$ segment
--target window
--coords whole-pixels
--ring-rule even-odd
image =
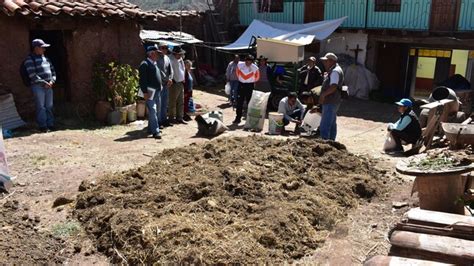
[[[275,13],[279,12],[283,12],[284,6],[284,0],[261,0],[258,2],[259,6],[259,13],[273,12]]]
[[[400,12],[401,6],[401,0],[375,0],[375,12]]]

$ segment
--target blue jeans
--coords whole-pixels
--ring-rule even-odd
[[[152,134],[159,134],[160,132],[158,119],[159,111],[161,107],[161,91],[157,90],[153,98],[146,101],[146,105],[148,109],[148,132]]]
[[[239,81],[237,80],[231,80],[233,81],[229,81],[231,88],[231,92],[229,96],[230,101],[233,103],[233,106],[236,106],[237,99],[238,97]]]
[[[327,140],[334,140],[336,139],[337,131],[337,112],[339,108],[340,104],[323,104],[322,107],[322,116],[320,125],[319,130],[320,128],[320,134],[322,139]]]
[[[160,106],[158,118],[159,118],[159,124],[162,124],[166,122],[167,120],[168,105],[169,91],[167,87],[163,85],[163,89],[161,91],[161,104]]]
[[[46,88],[42,85],[35,84],[31,87],[34,95],[36,106],[36,118],[39,128],[50,128],[54,126],[53,103],[53,89]]]

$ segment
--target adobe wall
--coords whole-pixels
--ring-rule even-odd
[[[73,103],[93,104],[95,101],[91,84],[92,73],[94,63],[103,57],[106,62],[115,61],[129,64],[136,69],[140,61],[144,56],[143,47],[139,35],[139,28],[130,22],[120,22],[107,24],[102,22],[92,22],[83,23],[73,32],[72,37],[68,42],[67,49],[69,53],[68,57],[69,61],[71,82],[71,99]]]
[[[24,86],[19,75],[19,70],[21,63],[25,58],[29,50],[29,32],[22,22],[15,18],[0,16],[0,36],[3,36],[0,40],[0,67],[0,94],[13,93],[15,101],[21,115],[25,115],[34,112],[34,106],[30,102],[32,98],[32,93],[28,88]]]
[[[107,22],[103,20],[81,18],[77,19],[69,18],[52,18],[35,21],[26,19],[22,17],[12,17],[0,16],[0,33],[3,37],[0,41],[0,57],[2,64],[0,64],[0,94],[12,92],[20,115],[28,120],[34,116],[34,103],[30,90],[24,86],[19,75],[19,66],[29,52],[29,29],[64,30],[69,32],[64,37],[68,60],[68,74],[71,93],[71,102],[74,106],[80,103],[91,107],[95,102],[91,85],[92,69],[94,63],[103,55],[107,61],[114,60],[137,67],[144,54],[139,34],[140,27],[131,21],[113,21]]]

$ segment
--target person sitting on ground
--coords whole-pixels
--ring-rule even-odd
[[[392,137],[396,144],[395,149],[385,152],[404,152],[402,142],[409,144],[416,144],[421,137],[422,130],[419,122],[418,118],[415,113],[412,109],[412,100],[404,98],[395,104],[398,106],[398,111],[401,115],[399,119],[396,123],[390,123],[387,130],[389,131]]]
[[[287,126],[290,122],[296,124],[297,128],[301,125],[304,116],[305,110],[304,106],[301,103],[297,98],[297,93],[295,92],[290,92],[287,97],[284,98],[280,101],[278,109],[278,113],[280,113],[284,115],[283,122],[284,122],[284,126]]]

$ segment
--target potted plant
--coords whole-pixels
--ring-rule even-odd
[[[134,112],[134,106],[138,88],[138,71],[134,69],[129,65],[125,64],[118,64],[114,62],[110,62],[108,66],[106,73],[110,90],[112,93],[113,103],[115,112],[120,112],[120,123],[127,123],[127,117],[132,118],[128,120],[135,120],[136,116]],[[115,113],[114,116],[118,116]],[[129,110],[131,110],[129,115]],[[112,122],[116,122],[115,120]]]
[[[97,100],[95,106],[94,111],[95,117],[98,121],[103,122],[107,122],[108,113],[112,110],[111,99],[111,94],[108,88],[106,73],[107,65],[98,62],[94,64],[93,69],[92,85],[96,99]]]

